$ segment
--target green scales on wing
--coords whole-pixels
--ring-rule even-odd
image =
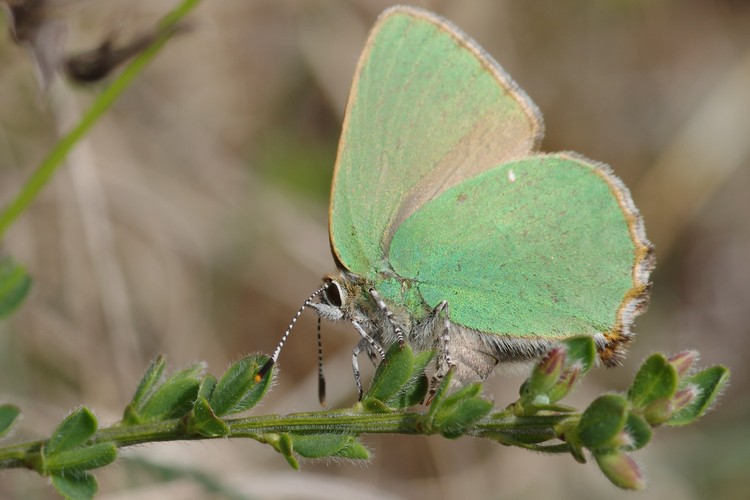
[[[406,308],[418,320],[444,300],[450,304],[450,322],[489,334],[556,339],[578,334],[603,334],[612,341],[626,334],[646,295],[651,248],[627,188],[604,166],[573,154],[544,155],[536,151],[543,132],[541,115],[528,97],[493,60],[449,22],[419,9],[396,7],[382,15],[370,35],[355,74],[338,152],[330,209],[330,244],[340,267],[369,281],[385,300]]]

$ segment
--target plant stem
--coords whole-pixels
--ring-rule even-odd
[[[428,435],[433,433],[424,424],[427,412],[360,413],[359,406],[350,409],[319,412],[296,413],[283,416],[275,414],[231,419],[225,420],[230,430],[228,438],[255,438],[266,434],[281,433],[308,434],[340,434],[356,436],[364,434],[381,434],[388,433],[418,435]],[[467,433],[475,437],[485,437],[507,444],[512,443],[519,445],[514,437],[541,436],[553,440],[556,436],[556,427],[564,419],[571,418],[571,415],[547,415],[528,417],[519,417],[497,414],[480,421]],[[116,425],[99,430],[87,445],[112,441],[118,448],[151,442],[212,439],[205,436],[187,433],[183,419],[172,419],[166,421],[126,426]],[[28,468],[35,469],[40,460],[41,451],[45,441],[34,441],[0,448],[0,469],[15,468]],[[567,452],[567,445],[544,446],[533,443],[523,443],[523,447],[539,451],[554,452]]]
[[[160,33],[153,43],[137,56],[133,60],[112,83],[98,95],[91,106],[75,127],[59,140],[52,150],[42,162],[16,196],[0,214],[0,241],[10,226],[26,209],[60,166],[73,148],[105,113],[162,48],[174,33],[173,27],[198,4],[200,0],[184,0],[181,4],[163,18],[159,24]]]

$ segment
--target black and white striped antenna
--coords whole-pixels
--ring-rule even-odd
[[[255,376],[255,381],[258,382],[264,378],[278,360],[280,353],[288,338],[298,319],[306,308],[311,306],[313,304],[312,300],[319,295],[325,290],[327,285],[323,285],[312,293],[304,302],[292,319],[270,359],[262,366]],[[322,369],[320,369],[318,374],[322,374]]]
[[[325,406],[326,389],[324,372],[323,369],[323,354],[321,330],[321,317],[318,315],[317,328],[317,335],[318,357],[318,391],[320,406]]]

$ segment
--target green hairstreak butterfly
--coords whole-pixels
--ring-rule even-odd
[[[384,12],[373,27],[359,61],[347,105],[331,191],[329,222],[330,244],[337,268],[299,309],[263,373],[274,363],[302,309],[312,306],[322,318],[350,321],[362,338],[352,353],[355,376],[362,395],[356,356],[364,349],[372,358],[397,341],[418,350],[437,349],[435,382],[453,365],[458,380],[484,379],[498,363],[528,361],[546,352],[554,341],[581,334],[594,337],[602,363],[616,365],[632,335],[631,324],[646,305],[654,253],[628,189],[606,166],[574,153],[541,154],[537,149],[543,134],[542,116],[531,100],[491,57],[450,22],[422,9],[396,6]]]

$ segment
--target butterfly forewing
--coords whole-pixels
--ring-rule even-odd
[[[497,64],[469,39],[445,20],[420,9],[397,7],[384,12],[372,30],[358,65],[348,103],[333,181],[330,210],[330,231],[331,245],[338,262],[348,270],[371,278],[387,267],[387,252],[393,235],[402,222],[428,201],[464,179],[514,158],[526,156],[535,149],[542,135],[542,120],[536,107]]]

